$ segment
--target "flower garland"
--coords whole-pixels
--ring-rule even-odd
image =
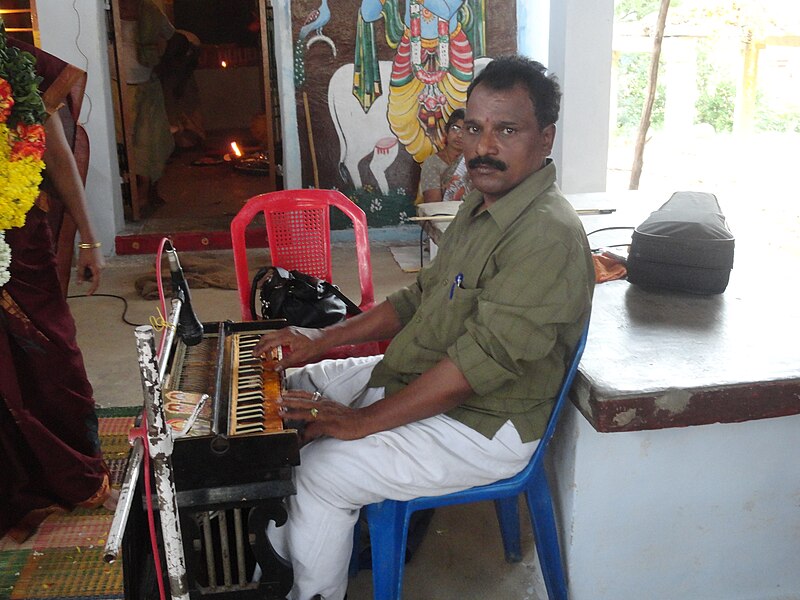
[[[29,53],[7,45],[5,26],[0,19],[0,288],[10,279],[11,250],[5,240],[5,230],[24,225],[26,216],[38,196],[44,167],[45,133],[43,124],[46,114],[39,90],[39,84],[42,80],[34,71],[35,57]]]

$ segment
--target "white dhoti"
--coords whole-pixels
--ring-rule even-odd
[[[347,588],[348,566],[352,547],[353,529],[362,506],[387,499],[406,500],[422,496],[442,495],[516,475],[529,461],[538,442],[522,443],[513,425],[508,421],[492,439],[445,415],[440,415],[349,442],[323,437],[301,448],[301,463],[294,472],[297,493],[287,499],[288,521],[283,527],[270,526],[268,533],[272,545],[281,556],[290,560],[294,570],[294,586],[288,598],[292,600],[309,600],[318,594],[324,600],[342,600]],[[287,377],[288,388],[319,392],[327,398],[354,407],[368,406],[384,397],[384,388],[367,388],[370,375],[380,356],[323,362],[308,366]]]

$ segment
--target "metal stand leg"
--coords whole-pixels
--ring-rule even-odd
[[[176,600],[189,600],[187,575],[178,512],[177,499],[171,462],[173,444],[171,432],[165,419],[153,329],[149,326],[139,326],[135,331],[141,373],[149,443],[157,492],[163,541],[172,598]]]

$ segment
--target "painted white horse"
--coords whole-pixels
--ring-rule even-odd
[[[368,155],[372,154],[369,164],[369,170],[375,178],[382,193],[388,195],[389,189],[386,177],[386,171],[396,159],[400,144],[390,127],[388,119],[388,98],[392,65],[392,61],[379,61],[380,74],[383,94],[376,99],[366,114],[362,106],[352,93],[353,77],[353,63],[348,63],[336,70],[330,80],[328,90],[328,105],[340,144],[339,172],[344,182],[351,182],[356,189],[363,187],[357,164]],[[480,58],[475,61],[475,75],[492,59]]]
[[[336,70],[330,80],[328,90],[328,105],[340,144],[339,171],[345,182],[351,182],[356,189],[363,187],[357,164],[368,154],[373,153],[369,168],[376,179],[381,192],[387,195],[389,191],[385,172],[397,157],[399,142],[392,132],[387,118],[389,85],[392,66],[392,61],[379,61],[381,79],[383,94],[376,99],[366,114],[352,91],[354,70],[352,63],[346,64]]]

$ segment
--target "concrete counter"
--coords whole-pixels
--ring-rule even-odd
[[[575,403],[567,407],[549,453],[571,600],[800,599],[800,387],[800,347],[795,338],[800,329],[793,258],[768,241],[779,233],[761,230],[719,198],[736,238],[736,255],[730,283],[723,295],[704,296],[644,290],[620,280],[597,285],[590,333],[576,388]],[[616,194],[579,194],[568,197],[577,208],[617,208],[615,213],[582,218],[588,231],[617,226],[636,226],[670,196],[624,192]],[[630,231],[612,229],[589,236],[593,246],[630,242]]]

